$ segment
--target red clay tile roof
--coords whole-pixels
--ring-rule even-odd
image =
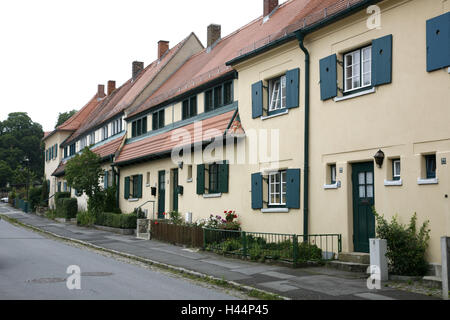
[[[235,58],[240,49],[251,44],[256,40],[266,37],[286,27],[304,8],[311,1],[305,0],[291,0],[281,4],[277,10],[272,14],[269,20],[264,23],[262,16],[227,36],[218,41],[212,49],[208,48],[193,56],[176,72],[150,97],[140,106],[129,113],[129,117],[134,116],[151,108],[163,102],[168,99],[190,90],[232,71],[232,68],[225,64],[230,60]]]
[[[122,112],[134,102],[134,101],[146,87],[171,60],[179,51],[191,36],[196,36],[191,33],[191,34],[164,54],[161,58],[151,63],[141,72],[134,82],[130,79],[117,89],[100,104],[95,109],[86,120],[79,128],[66,142],[67,143],[73,141],[85,133],[103,124]]]
[[[63,161],[62,160],[56,170],[52,173],[52,176],[58,177],[64,175],[65,171],[66,162]]]
[[[65,122],[61,125],[57,127],[57,130],[68,131],[74,131],[78,129],[85,121],[86,119],[93,110],[101,103],[102,99],[99,99],[98,92],[85,106]]]
[[[109,157],[107,156],[114,155],[119,148],[125,136],[116,139],[112,141],[100,146],[93,149],[91,150],[100,156],[102,158]]]
[[[179,139],[172,139],[172,135],[181,129],[187,130],[191,137],[191,144],[210,140],[211,139],[225,134],[236,112],[233,110],[223,114],[190,124],[178,129],[176,129],[124,145],[115,161],[118,164],[122,164],[131,160],[134,160],[170,151],[174,148],[179,146]],[[202,130],[194,130],[194,127],[198,126],[201,125]]]

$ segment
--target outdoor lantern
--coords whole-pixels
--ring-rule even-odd
[[[375,161],[379,168],[381,168],[383,164],[385,156],[384,152],[381,150],[379,150],[374,157],[375,159]]]
[[[178,166],[181,170],[183,167],[183,163],[184,165],[183,161],[179,161],[181,162],[178,162]]]

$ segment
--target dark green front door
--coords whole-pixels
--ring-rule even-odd
[[[165,212],[165,171],[159,171],[158,176],[158,219],[164,219],[165,217],[163,213]]]
[[[172,186],[172,191],[173,197],[172,210],[176,212],[178,212],[178,173],[178,169],[173,169],[172,174],[173,172],[172,179],[173,177]]]
[[[369,239],[375,237],[375,218],[372,209],[374,205],[374,167],[373,163],[360,163],[352,165],[353,200],[353,222],[354,226],[353,230],[354,234],[354,252],[369,253]]]

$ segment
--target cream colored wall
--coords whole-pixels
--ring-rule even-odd
[[[45,149],[46,150],[52,146],[58,143],[58,149],[57,158],[49,161],[45,161],[45,155],[44,158],[44,170],[45,178],[50,181],[49,192],[50,197],[56,192],[57,184],[57,178],[52,176],[52,175],[59,165],[64,155],[63,151],[60,147],[61,143],[69,137],[69,133],[65,132],[56,132],[51,136],[44,141]],[[52,197],[49,201],[50,208],[54,206],[54,200]]]
[[[398,213],[401,223],[407,223],[416,211],[419,223],[429,219],[432,234],[428,258],[430,262],[440,262],[439,237],[450,234],[450,217],[448,193],[450,175],[448,165],[441,165],[441,158],[450,159],[450,127],[447,122],[450,117],[450,76],[446,70],[426,73],[426,20],[447,12],[448,1],[435,1],[415,0],[411,1],[386,1],[381,3],[381,29],[368,30],[366,26],[367,15],[361,13],[315,33],[307,38],[306,46],[311,53],[311,140],[310,233],[343,233],[344,251],[352,251],[353,220],[351,170],[351,164],[356,162],[371,161],[378,150],[382,149],[387,156],[382,169],[375,167],[375,206],[377,211],[389,218]],[[376,93],[338,102],[320,100],[319,69],[319,60],[335,52],[342,61],[342,53],[369,43],[373,40],[389,34],[393,34],[393,83],[376,88]],[[437,167],[438,185],[418,185],[417,180],[421,175],[421,163],[423,154],[437,152]],[[392,174],[388,158],[401,157],[403,187],[385,187],[384,180]],[[323,186],[326,182],[326,166],[330,163],[337,163],[338,178],[343,185],[340,189],[324,190]],[[339,87],[344,86],[339,79]],[[339,173],[341,167],[344,173]]]

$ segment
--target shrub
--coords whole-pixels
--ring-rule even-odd
[[[81,226],[85,226],[89,227],[93,225],[94,225],[95,219],[94,215],[86,211],[82,211],[84,212],[79,212],[76,217],[77,219],[77,224]]]
[[[379,238],[387,240],[387,256],[389,265],[389,269],[392,274],[404,276],[424,276],[428,268],[428,264],[425,258],[425,254],[428,247],[428,243],[430,238],[429,221],[424,222],[417,233],[417,214],[413,215],[408,226],[399,223],[397,215],[393,217],[390,223],[375,211],[374,212],[377,222],[377,226],[376,231]]]
[[[116,192],[117,188],[113,186],[104,190],[105,196],[104,212],[108,212],[121,213],[119,208],[117,208],[117,203]]]
[[[71,219],[76,217],[78,209],[77,199],[73,198],[60,198],[56,200],[56,216],[59,218]]]
[[[42,187],[31,187],[29,191],[29,197],[30,211],[34,211],[36,207],[40,204],[41,200]]]
[[[298,247],[298,259],[302,261],[314,261],[321,260],[322,258],[322,250],[315,245],[314,244],[310,244],[307,242],[302,242]]]
[[[65,198],[70,198],[71,196],[70,192],[56,192],[54,198],[55,198],[55,202],[56,202],[60,199]]]
[[[135,229],[137,226],[137,214],[134,213],[130,214],[125,214],[105,213],[101,213],[96,217],[95,224],[97,225],[115,228],[126,229]]]

